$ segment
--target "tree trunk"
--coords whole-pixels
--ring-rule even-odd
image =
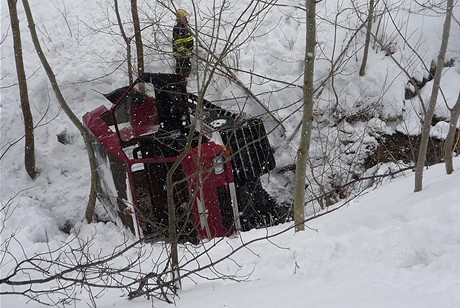
[[[17,0],[8,0],[8,5],[11,23],[11,27],[13,36],[13,40],[15,57],[16,68],[18,80],[21,106],[24,121],[25,137],[25,147],[24,156],[25,168],[27,173],[31,179],[35,179],[37,175],[35,157],[34,134],[33,117],[30,108],[28,93],[27,82],[23,60],[22,47],[19,23],[17,12]]]
[[[114,7],[117,20],[120,30],[120,32],[126,45],[126,52],[128,71],[128,78],[129,84],[133,84],[133,72],[131,54],[131,41],[126,34],[125,30],[124,29],[119,11],[118,2],[117,0],[114,0]]]
[[[30,32],[34,46],[51,84],[52,88],[61,107],[74,125],[77,127],[84,140],[89,159],[91,175],[91,184],[89,198],[85,214],[86,220],[91,223],[94,211],[97,193],[96,189],[98,180],[96,159],[94,153],[87,129],[82,124],[69,107],[61,92],[53,71],[48,62],[42,49],[37,35],[33,18],[28,0],[22,0],[27,19]]]
[[[134,29],[135,33],[135,37],[137,56],[137,65],[138,69],[137,73],[139,77],[142,75],[144,71],[144,62],[143,47],[141,31],[139,20],[138,10],[137,5],[137,0],[131,0],[131,7],[133,22]]]
[[[182,155],[179,160],[175,161],[170,171],[168,170],[166,183],[167,193],[168,217],[168,232],[169,240],[171,244],[171,248],[170,257],[171,267],[172,281],[176,289],[181,289],[180,267],[179,263],[178,250],[178,235],[176,231],[177,219],[175,203],[174,196],[174,185],[172,177],[174,172],[177,168],[180,162],[182,162],[184,155]]]
[[[367,21],[367,29],[365,42],[364,49],[364,53],[359,73],[359,76],[364,76],[365,74],[367,62],[370,43],[371,34],[372,28],[372,22],[374,10],[374,0],[370,0],[369,3],[369,7]]]
[[[314,89],[313,84],[314,62],[315,58],[316,32],[315,18],[316,4],[316,0],[306,0],[306,41],[305,60],[304,75],[303,96],[304,96],[302,125],[301,134],[301,139],[297,155],[295,183],[294,194],[294,209],[295,231],[296,232],[305,230],[304,222],[305,218],[304,211],[304,205],[305,189],[307,165],[308,161],[311,135],[311,131],[313,119],[313,93]]]
[[[456,133],[457,129],[457,124],[460,114],[460,90],[458,96],[456,103],[451,110],[451,117],[450,121],[449,130],[445,142],[445,153],[444,153],[446,172],[447,174],[451,174],[453,171],[453,161],[452,157],[453,153],[453,147]]]
[[[433,86],[431,96],[423,122],[421,137],[421,141],[415,171],[415,185],[414,192],[422,191],[423,181],[423,171],[425,163],[428,144],[431,126],[431,122],[434,114],[435,109],[440,86],[440,82],[445,61],[445,56],[447,48],[451,23],[453,7],[453,0],[447,0],[447,4],[446,15],[443,30],[441,46],[438,55],[435,73],[433,80]]]

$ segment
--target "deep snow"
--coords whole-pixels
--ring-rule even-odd
[[[447,176],[442,165],[433,166],[425,171],[423,192],[413,193],[413,176],[410,172],[383,185],[370,189],[338,210],[309,222],[307,231],[295,234],[290,230],[268,241],[259,241],[240,251],[229,260],[218,265],[218,271],[228,275],[241,275],[243,282],[198,279],[184,281],[184,287],[176,301],[177,307],[279,307],[283,305],[299,307],[460,307],[460,161],[457,157],[454,174]],[[3,209],[0,226],[2,245],[14,233],[24,250],[15,245],[9,247],[19,259],[23,252],[29,255],[59,246],[77,234],[83,239],[95,235],[95,249],[107,252],[124,240],[124,231],[113,224],[94,223],[89,225],[83,222],[89,182],[87,157],[79,134],[60,109],[33,48],[22,8],[19,2],[24,57],[34,120],[36,124],[36,155],[40,176],[33,182],[25,175],[23,159],[23,141],[13,144],[23,133],[7,4],[1,0],[1,101],[0,106],[1,196],[2,208],[13,197],[11,206]],[[30,0],[43,47],[70,106],[79,117],[102,104],[109,104],[99,95],[126,84],[123,46],[116,26],[108,25],[115,19],[107,1]],[[365,131],[418,133],[420,105],[417,100],[404,101],[404,91],[408,78],[380,48],[371,51],[365,78],[358,77],[362,45],[353,42],[346,53],[350,58],[340,69],[333,85],[327,84],[315,106],[318,116],[313,136],[317,140],[357,140]],[[298,136],[286,143],[299,121],[304,48],[303,12],[286,6],[270,10],[251,40],[228,58],[243,69],[285,82],[266,82],[260,77],[240,73],[238,77],[245,83],[254,82],[250,87],[276,114],[287,130],[283,138],[276,129],[270,137],[275,148],[278,166],[294,164]],[[348,1],[320,1],[318,8],[318,49],[315,75],[319,84],[330,68],[329,58],[338,56],[352,34],[344,28],[359,25]],[[397,20],[426,66],[437,57],[444,14],[418,8],[415,1],[391,2]],[[146,71],[171,72],[172,59],[168,54],[153,52],[153,44],[169,53],[169,31],[174,21],[166,10],[149,2],[139,2],[143,10],[141,17],[144,21],[160,19],[163,32],[150,28],[145,31]],[[449,118],[448,105],[453,106],[460,87],[460,27],[458,23],[460,7],[455,7],[447,59],[457,59],[456,65],[444,70],[442,82],[443,95],[438,98],[437,115]],[[395,33],[394,28],[385,18],[378,36],[392,47],[395,60],[400,61],[411,75],[419,77],[425,75],[421,62]],[[248,241],[287,229],[290,225],[286,224],[265,230],[253,230],[221,242],[209,252],[215,258]],[[97,302],[100,307],[150,307],[150,302],[145,299],[128,300],[116,291],[105,291]],[[264,183],[280,202],[292,200],[292,174],[285,177],[267,177]],[[312,145],[311,157],[319,159],[327,149],[332,157],[337,157],[339,167],[352,160],[360,159],[362,145],[358,142],[349,148],[356,156],[342,155],[325,143]],[[227,99],[242,95],[242,89],[220,78],[216,78],[206,98]],[[350,124],[342,121],[333,129],[327,117],[348,115],[359,110],[371,110],[374,117],[370,122]],[[195,1],[202,11],[190,19],[205,33],[211,32],[205,18],[212,6],[212,0]],[[224,106],[252,114],[263,113],[261,108],[243,98],[236,104],[223,101]],[[229,6],[222,17],[231,22],[248,1],[238,1]],[[1,296],[1,307],[24,307],[26,300],[22,297]],[[433,131],[434,135],[445,136],[447,123],[441,120]],[[76,307],[87,307],[88,296],[82,288]],[[64,131],[70,136],[70,144],[58,143],[56,135]],[[431,83],[422,89],[422,98],[427,101],[431,92]],[[70,236],[60,231],[67,222],[74,226]],[[2,278],[9,265],[6,259],[2,259]],[[328,22],[336,18],[342,27],[336,29]],[[123,16],[129,12],[128,3],[121,3]],[[339,177],[335,168],[320,171]],[[193,12],[190,3],[183,1],[178,3]],[[266,127],[274,129],[274,122],[267,117]],[[368,136],[364,144],[374,144],[376,140]],[[155,302],[155,307],[171,307],[166,303]],[[198,87],[192,76],[190,92]],[[358,41],[363,42],[364,34],[359,33]],[[31,301],[26,307],[37,307]]]

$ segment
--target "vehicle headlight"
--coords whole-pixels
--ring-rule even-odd
[[[221,174],[225,171],[225,167],[224,165],[225,161],[223,156],[221,155],[214,157],[212,161],[213,161],[214,173],[217,175]]]

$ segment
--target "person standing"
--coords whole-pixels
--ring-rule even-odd
[[[176,12],[176,23],[173,29],[173,39],[172,41],[173,55],[176,61],[176,74],[183,75],[187,81],[191,71],[191,57],[193,54],[194,41],[194,37],[191,32],[189,28],[187,17],[189,14],[186,10],[182,9],[178,9]]]

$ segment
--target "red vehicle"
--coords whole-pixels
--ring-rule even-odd
[[[176,230],[180,239],[194,242],[200,239],[227,236],[239,231],[277,223],[285,219],[287,211],[270,197],[260,184],[260,176],[275,168],[275,161],[262,122],[257,118],[244,119],[205,100],[199,104],[197,97],[187,93],[183,77],[175,74],[145,73],[131,85],[104,95],[113,104],[110,109],[101,106],[83,116],[84,123],[90,132],[98,163],[98,198],[113,220],[124,225],[140,238],[163,239],[168,237],[169,217],[174,213]],[[196,117],[204,120],[196,121]]]

